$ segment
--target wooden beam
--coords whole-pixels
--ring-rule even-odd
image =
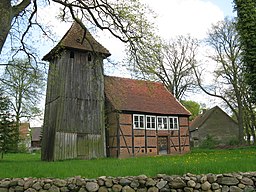
[[[178,135],[179,148],[179,152],[181,152],[181,143],[180,136],[181,138],[180,131],[180,118],[178,117],[179,124]]]
[[[117,130],[117,157],[121,156],[120,155],[120,127],[119,122],[120,118],[119,117],[119,113],[116,113],[116,117],[117,127],[116,126]]]

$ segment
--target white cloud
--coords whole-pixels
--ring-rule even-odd
[[[210,2],[201,0],[163,0],[153,1],[145,0],[149,5],[159,16],[157,22],[160,32],[161,36],[165,38],[165,39],[169,39],[174,36],[179,35],[191,34],[193,36],[199,38],[204,38],[207,30],[211,25],[211,24],[223,19],[225,14],[215,5]]]
[[[157,26],[161,37],[167,40],[174,37],[178,35],[183,35],[190,34],[195,37],[201,39],[206,38],[206,33],[212,24],[223,19],[225,14],[220,10],[220,8],[210,2],[203,0],[159,0],[155,1],[149,0],[144,0],[144,3],[148,4],[151,9],[158,15],[157,19],[155,23]],[[99,34],[104,34],[97,38],[111,53],[113,58],[117,60],[121,61],[125,56],[123,43],[116,39],[106,34],[100,32]]]

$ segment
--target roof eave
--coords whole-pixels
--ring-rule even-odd
[[[75,50],[83,52],[88,52],[88,50],[79,49],[71,47],[65,47],[57,45],[56,47],[55,47],[41,59],[44,61],[49,61],[53,60],[53,58],[57,57],[60,53],[61,52],[65,50]],[[112,55],[110,53],[106,53],[96,52],[98,55],[98,53],[103,55],[103,59],[105,59],[110,56]]]

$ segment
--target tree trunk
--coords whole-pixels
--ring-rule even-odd
[[[246,124],[248,124],[248,132],[250,132],[250,134],[253,138],[252,144],[254,145],[256,144],[255,142],[256,136],[255,131],[256,121],[256,117],[255,113],[254,108],[248,97],[246,97],[245,100],[246,101],[248,102],[244,102],[244,105],[247,109],[247,113],[244,115],[248,118],[245,118]]]
[[[255,139],[256,137],[254,128],[253,123],[250,127],[251,130],[251,134],[253,139],[252,144],[255,145],[256,144]]]
[[[1,0],[0,5],[0,19],[1,17],[0,24],[0,54],[2,51],[2,49],[7,37],[9,32],[11,28],[12,14],[11,15],[12,9],[10,0]]]
[[[253,137],[253,145],[255,145],[256,143],[255,139],[256,139],[255,129],[256,123],[256,118],[254,110],[250,110],[252,121],[252,125],[250,126],[251,130],[251,133]]]
[[[255,131],[252,136],[253,136],[253,145],[256,145],[256,141],[255,140],[256,138]]]
[[[16,119],[16,121],[14,129],[14,141],[13,145],[14,147],[14,151],[17,152],[19,151],[19,142],[20,140],[19,135],[20,137],[19,131],[20,123],[20,119],[18,119],[20,118]]]
[[[249,128],[248,124],[245,125],[246,137],[247,137],[246,140],[247,144],[250,145],[250,140],[251,134],[250,136]]]
[[[243,113],[243,109],[242,104],[239,100],[238,103],[238,118],[239,134],[239,143],[242,144],[244,143],[244,126]]]
[[[12,26],[12,20],[17,16],[23,11],[25,11],[26,7],[27,7],[31,4],[30,0],[24,0],[20,3],[17,5],[12,6],[11,4],[11,0],[1,0],[0,3],[0,53],[1,55],[2,49],[6,41],[8,35]]]

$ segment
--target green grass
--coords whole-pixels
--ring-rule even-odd
[[[256,147],[248,147],[246,148],[223,150],[195,150],[190,153],[184,155],[168,156],[142,157],[138,158],[116,159],[109,158],[89,160],[70,160],[54,162],[44,162],[40,161],[40,154],[6,154],[2,160],[0,160],[0,178],[27,177],[35,177],[39,178],[46,177],[50,177],[65,178],[75,176],[80,176],[88,178],[96,178],[100,176],[133,176],[143,174],[150,176],[155,176],[159,173],[173,175],[181,175],[188,172],[196,174],[209,173],[226,173],[242,171],[242,172],[251,171],[256,171]]]

